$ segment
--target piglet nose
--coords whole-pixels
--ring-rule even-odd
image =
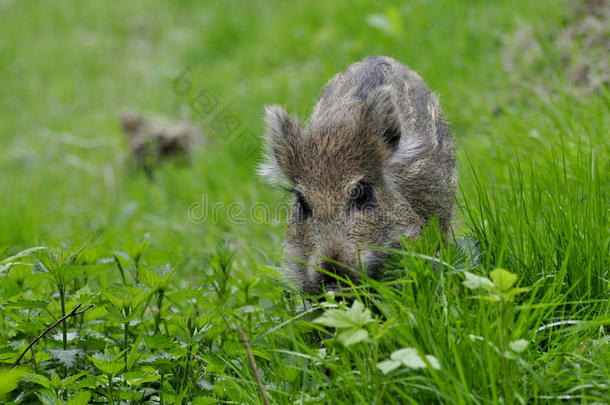
[[[340,266],[332,261],[324,260],[321,264],[321,268],[329,273],[320,272],[320,282],[328,289],[332,289],[339,285],[339,280],[335,277],[342,277]]]
[[[342,262],[341,257],[339,254],[328,255],[325,260],[323,260],[320,267],[330,273],[335,274],[339,276],[344,276],[347,272],[346,265]]]
[[[341,267],[340,265],[335,262],[337,262],[337,258],[333,258],[330,260],[324,260],[321,265],[321,268],[331,273],[336,274],[340,274],[341,272]]]

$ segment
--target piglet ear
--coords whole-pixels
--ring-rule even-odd
[[[291,170],[294,162],[298,160],[297,151],[297,143],[302,131],[298,121],[295,117],[289,116],[283,108],[279,106],[267,106],[265,109],[266,133],[266,148],[265,161],[259,167],[258,171],[259,175],[272,184],[284,184],[289,182]]]
[[[366,99],[364,109],[364,119],[370,130],[382,139],[382,140],[392,151],[397,150],[401,136],[401,130],[400,123],[393,99],[392,89],[389,87],[380,87],[371,92]]]

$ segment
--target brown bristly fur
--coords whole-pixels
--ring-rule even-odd
[[[269,182],[289,185],[294,194],[294,202],[284,248],[288,276],[305,292],[313,294],[338,288],[337,282],[319,269],[358,281],[363,271],[370,277],[377,277],[388,253],[372,247],[400,248],[400,235],[416,239],[431,218],[436,217],[443,232],[449,234],[457,179],[454,155],[454,140],[450,129],[443,117],[437,99],[419,76],[404,65],[388,57],[374,56],[353,64],[329,81],[315,107],[309,122],[304,126],[278,106],[266,107],[267,139],[267,161],[260,166],[260,172]]]

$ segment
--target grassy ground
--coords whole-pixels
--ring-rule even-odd
[[[0,1],[0,238],[0,357],[7,368],[36,336],[78,304],[96,306],[56,327],[25,355],[26,366],[0,370],[0,399],[9,403],[74,403],[131,401],[135,403],[263,403],[238,329],[245,331],[265,391],[272,403],[544,403],[565,402],[602,403],[610,400],[609,273],[610,96],[607,87],[581,88],[565,64],[565,48],[554,41],[575,15],[568,3],[560,1],[415,1],[401,7],[362,1],[173,2],[22,2]],[[259,183],[254,172],[259,155],[263,104],[278,103],[306,118],[326,81],[349,64],[371,54],[387,54],[415,68],[437,94],[456,134],[461,185],[460,209],[455,222],[456,243],[435,257],[438,236],[432,227],[421,241],[408,241],[387,270],[389,280],[356,290],[364,307],[354,304],[349,311],[330,296],[322,309],[308,305],[278,277],[283,224],[280,217],[267,220],[260,211],[247,215],[256,202],[272,206],[288,199],[285,193]],[[210,141],[194,155],[192,165],[165,164],[155,170],[153,182],[126,166],[127,147],[117,120],[124,107],[170,117],[189,116],[207,132]],[[240,120],[236,134],[227,134],[212,124],[217,113],[227,110]],[[200,115],[192,108],[202,90],[218,101],[214,111]],[[578,37],[570,49],[572,59],[582,60],[592,45]],[[536,52],[515,42],[525,25]],[[229,204],[239,202],[247,209],[237,219]],[[252,134],[249,142],[236,140],[245,131]],[[220,207],[214,216],[200,205]]]

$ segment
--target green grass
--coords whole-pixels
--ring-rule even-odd
[[[610,182],[610,96],[607,86],[588,95],[575,89],[561,63],[561,51],[547,41],[570,17],[569,3],[556,1],[415,1],[400,7],[363,1],[169,2],[16,2],[0,2],[0,248],[0,400],[9,403],[73,403],[130,401],[134,403],[263,403],[239,331],[246,334],[270,403],[594,403],[610,401],[610,220],[608,186]],[[285,193],[262,184],[254,174],[259,155],[263,105],[278,103],[306,118],[327,79],[351,63],[371,54],[390,55],[416,69],[438,96],[457,137],[460,178],[459,210],[454,226],[455,242],[436,256],[439,237],[433,225],[420,241],[408,241],[388,266],[385,282],[371,281],[354,292],[365,308],[348,307],[329,296],[326,304],[311,304],[280,280],[280,256],[283,221],[231,220],[228,206],[236,201],[248,208],[259,202],[272,206],[289,199]],[[189,116],[207,132],[210,141],[194,154],[192,165],[164,164],[155,170],[154,182],[128,169],[126,144],[117,120],[124,107],[171,117]],[[519,65],[519,78],[535,78],[535,83],[518,81],[503,69],[502,51],[522,22],[532,25],[534,35],[543,45],[540,60]],[[214,130],[212,119],[220,109],[229,109],[254,136],[252,157],[246,158],[234,139]],[[429,359],[423,368],[413,368],[413,359],[385,374],[376,366],[404,347],[438,360],[438,370]],[[33,339],[78,304],[95,306],[55,328],[24,355],[28,365],[6,370]],[[210,205],[223,203],[219,215],[204,222],[190,221],[188,213],[204,197]],[[219,101],[215,113],[198,116],[190,103],[204,89]],[[463,283],[467,273],[492,278],[496,287],[469,289]],[[175,93],[172,81],[188,67],[189,93]],[[502,286],[497,267],[517,276],[515,284]],[[379,29],[367,23],[375,13],[390,22]],[[509,345],[522,339],[529,343],[522,352]],[[17,253],[36,246],[46,247],[15,258]]]

